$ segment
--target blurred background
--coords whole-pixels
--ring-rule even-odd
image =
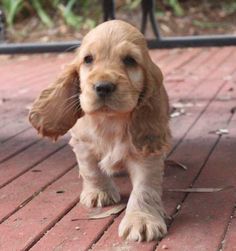
[[[80,40],[87,31],[103,21],[103,16],[101,0],[32,0],[0,0],[0,8],[3,12],[5,16],[5,42],[42,42],[57,41]],[[159,23],[162,36],[195,35],[224,34],[236,34],[236,0],[156,0],[156,6],[155,15]],[[141,8],[140,4],[141,0],[116,0],[116,18],[125,20],[140,28],[141,22]],[[148,38],[154,37],[149,25],[146,34]]]

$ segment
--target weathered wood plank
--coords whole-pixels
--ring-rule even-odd
[[[38,195],[40,191],[56,180],[71,169],[72,167],[76,165],[76,161],[74,155],[69,146],[63,148],[27,172],[23,175],[19,177],[3,188],[1,189],[0,206],[1,204],[0,217],[0,223],[2,222],[12,215],[15,212],[23,207],[23,206],[37,195]]]
[[[102,209],[91,209],[85,208],[80,204],[78,204],[53,228],[45,234],[41,240],[31,249],[35,251],[39,251],[43,249],[49,251],[56,247],[60,248],[62,250],[88,250],[93,244],[103,233],[112,223],[115,216],[111,216],[103,219],[94,220],[88,219],[89,212],[98,211],[104,211],[108,210],[113,206]],[[126,192],[131,190],[131,185],[126,176],[121,177],[117,177],[114,179],[119,188],[122,196],[127,198],[128,194]]]
[[[31,129],[25,131],[3,144],[3,142],[0,146],[1,146],[0,157],[0,163],[1,163],[10,158],[11,157],[12,157],[24,149],[31,146],[39,140],[39,138],[38,137],[34,137],[36,136],[35,129],[31,128]]]
[[[58,141],[57,144],[51,144],[53,143],[46,140],[40,141],[29,148],[6,161],[1,164],[0,165],[0,188],[4,186],[30,169],[48,157],[53,153],[57,151],[62,147],[68,142],[68,138],[66,137]]]
[[[76,205],[79,200],[79,196],[81,189],[81,182],[78,181],[78,171],[74,168],[57,181],[43,191],[24,207],[13,215],[0,225],[0,241],[1,249],[5,251],[20,250],[26,250],[51,227]],[[63,193],[59,193],[56,191],[64,191]]]
[[[235,206],[236,197],[235,193],[236,183],[236,177],[235,166],[236,160],[235,151],[232,145],[235,143],[236,131],[235,125],[230,123],[229,131],[230,129],[230,135],[222,136],[219,143],[210,157],[200,175],[194,183],[194,187],[219,187],[232,186],[235,187],[221,192],[213,193],[191,193],[184,202],[178,214],[175,218],[173,224],[169,230],[169,234],[166,238],[162,240],[161,244],[156,250],[162,250],[161,245],[165,245],[170,249],[173,249],[177,251],[186,251],[190,250],[195,251],[212,251],[219,250],[221,246],[221,242],[230,220],[231,214]],[[231,251],[232,245],[236,242],[232,242],[228,247]]]

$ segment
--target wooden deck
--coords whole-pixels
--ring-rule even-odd
[[[53,80],[60,70],[61,65],[70,61],[73,55],[69,54],[55,55],[43,55],[6,58],[0,57],[0,197],[0,251],[34,250],[77,251],[89,250],[114,251],[170,250],[179,251],[236,251],[236,195],[234,186],[219,192],[200,193],[168,191],[172,189],[187,188],[223,188],[236,185],[236,47],[219,48],[183,49],[151,51],[152,58],[161,66],[165,75],[165,83],[172,105],[179,107],[171,120],[173,139],[173,149],[168,157],[185,165],[187,170],[172,165],[166,167],[164,182],[164,203],[168,214],[172,217],[169,223],[169,234],[159,243],[155,242],[138,244],[121,240],[117,234],[118,225],[124,214],[110,216],[104,219],[92,220],[87,217],[90,211],[80,205],[81,180],[78,176],[74,155],[67,144],[69,136],[64,137],[55,144],[38,138],[36,132],[27,121],[28,108],[40,90]],[[128,197],[131,188],[128,178],[124,176],[114,178],[119,185],[123,197]],[[222,133],[216,134],[220,129],[228,129]]]

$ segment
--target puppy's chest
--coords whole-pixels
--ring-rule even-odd
[[[125,166],[125,162],[130,152],[130,141],[127,133],[124,127],[114,126],[110,125],[112,126],[106,129],[108,130],[102,130],[104,131],[98,133],[94,139],[95,141],[95,149],[99,162],[99,167],[108,173],[116,171],[118,171],[121,169]]]

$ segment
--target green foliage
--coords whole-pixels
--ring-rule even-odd
[[[51,19],[43,8],[43,7],[40,1],[38,0],[31,0],[32,5],[35,10],[36,10],[37,14],[42,22],[43,23],[47,26],[50,27],[54,26],[53,25],[53,23]]]
[[[129,10],[134,10],[135,9],[140,5],[141,1],[142,0],[127,0],[126,3]]]
[[[224,3],[222,0],[223,10],[228,14],[232,14],[236,12],[236,1],[231,2],[227,3],[228,2]]]
[[[0,6],[3,10],[6,15],[6,19],[8,26],[12,29],[14,24],[16,21],[16,17],[23,19],[36,14],[42,23],[49,28],[53,27],[54,23],[53,18],[56,17],[62,18],[66,24],[74,28],[79,29],[83,26],[90,28],[94,27],[97,22],[89,18],[85,18],[84,16],[79,15],[79,13],[84,13],[88,10],[91,5],[91,1],[86,0],[82,1],[78,5],[78,0],[53,0],[49,1],[43,0],[0,0]]]
[[[4,0],[0,1],[0,7],[1,5],[5,13],[6,17],[6,21],[8,25],[12,28],[14,21],[16,15],[22,10],[23,4],[23,0]]]
[[[197,20],[193,20],[192,23],[193,25],[202,29],[206,29],[217,28],[220,26],[223,27],[227,25],[223,23],[210,22]]]
[[[157,8],[159,9],[159,5],[169,6],[173,11],[176,16],[182,16],[184,15],[184,11],[179,1],[180,0],[159,0],[157,4]],[[133,10],[138,8],[140,6],[141,2],[141,0],[126,0],[125,3],[125,8],[129,10]],[[159,11],[159,10],[157,11],[158,15],[162,15],[163,13],[163,11]]]
[[[59,4],[58,7],[61,13],[61,14],[65,21],[65,23],[75,28],[80,28],[80,24],[81,24],[83,18],[74,14],[72,10],[72,8],[76,2],[76,0],[70,0],[66,5],[66,6],[62,4]]]
[[[184,11],[182,7],[181,6],[181,5],[178,0],[164,0],[166,4],[168,4],[173,10],[175,15],[178,16],[182,16],[184,15]]]

